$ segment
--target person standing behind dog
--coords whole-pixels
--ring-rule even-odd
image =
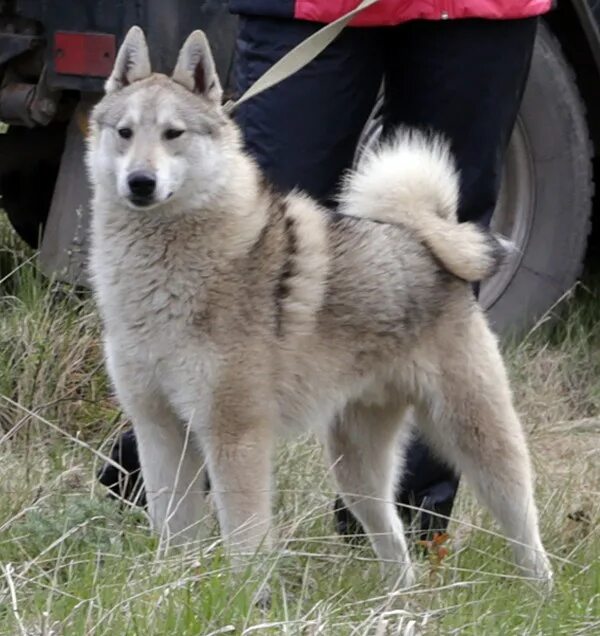
[[[298,187],[327,205],[333,206],[341,175],[351,167],[359,137],[384,81],[383,136],[391,134],[401,125],[442,133],[450,141],[461,177],[460,220],[489,225],[498,195],[503,158],[516,118],[530,66],[538,16],[550,10],[552,0],[383,0],[359,14],[332,44],[311,63],[281,83],[241,105],[235,115],[242,128],[247,147],[272,182],[283,192]],[[235,68],[237,95],[241,94],[286,53],[323,26],[357,6],[360,0],[230,0],[230,11],[241,15]],[[460,480],[451,468],[439,462],[422,442],[416,439],[408,450],[406,475],[398,490],[398,502],[449,516]],[[341,532],[357,531],[357,523],[339,500],[336,504],[336,523]],[[423,531],[444,530],[448,521],[425,513],[415,522]]]

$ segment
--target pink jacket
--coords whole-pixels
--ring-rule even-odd
[[[380,0],[380,2],[366,9],[350,23],[354,26],[374,26],[395,25],[409,20],[422,19],[434,20],[441,19],[470,18],[503,19],[522,18],[543,14],[551,8],[553,0]],[[356,6],[360,0],[295,0],[294,9],[294,18],[325,23],[333,21]]]

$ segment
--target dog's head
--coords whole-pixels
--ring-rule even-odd
[[[231,155],[231,143],[236,144],[238,137],[235,127],[221,108],[222,91],[209,45],[204,33],[194,30],[181,49],[172,77],[152,73],[148,49],[143,32],[139,27],[132,27],[119,50],[113,71],[105,86],[106,94],[92,112],[87,158],[91,181],[105,196],[134,210],[142,211],[168,205],[170,201],[185,200],[188,208],[205,205],[217,197],[227,175],[227,157]]]

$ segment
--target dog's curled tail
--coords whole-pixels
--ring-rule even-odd
[[[459,177],[448,145],[439,137],[411,131],[397,133],[394,139],[365,154],[356,169],[346,177],[340,196],[340,212],[349,216],[365,218],[380,222],[401,225],[411,228],[449,272],[466,281],[473,282],[482,280],[493,274],[513,247],[510,242],[485,230],[474,223],[458,223]]]

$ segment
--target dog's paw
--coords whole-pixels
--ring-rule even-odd
[[[538,585],[540,590],[544,595],[548,595],[552,592],[554,584],[554,577],[551,565],[547,555],[543,550],[536,550],[530,552],[525,563],[521,563],[521,568],[525,576],[532,579]]]
[[[546,554],[542,554],[538,560],[538,562],[534,571],[534,576],[541,590],[545,595],[549,595],[552,593],[554,586],[554,574],[548,558]]]
[[[408,564],[401,567],[403,567],[399,581],[401,587],[406,588],[412,587],[416,585],[417,579],[417,573],[414,564]]]
[[[409,588],[415,586],[418,580],[417,571],[413,563],[386,563],[383,570],[384,577],[391,588],[395,590]]]

